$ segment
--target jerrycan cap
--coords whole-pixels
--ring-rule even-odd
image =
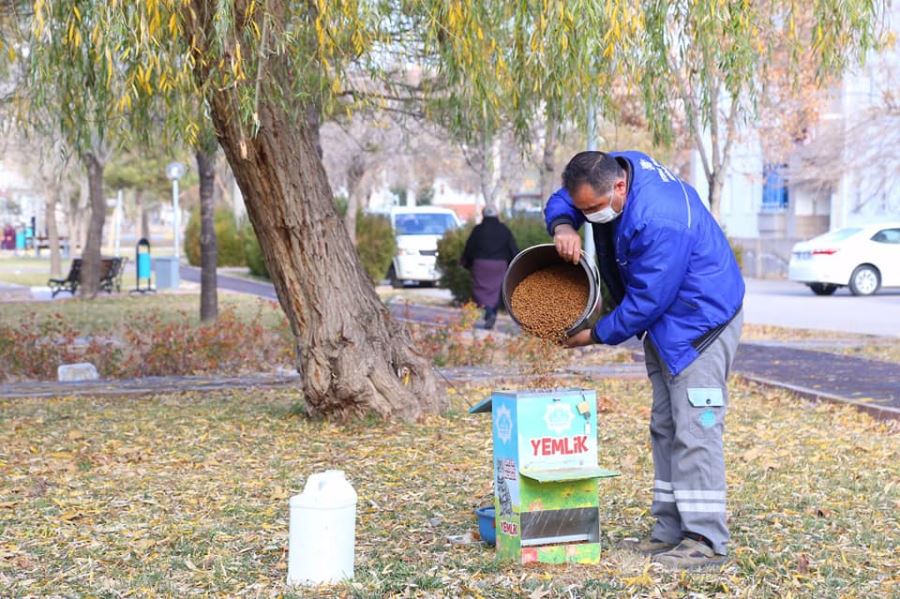
[[[343,508],[355,505],[357,501],[357,493],[346,479],[343,470],[334,469],[310,475],[301,494],[295,495],[290,499],[290,507],[330,510]]]

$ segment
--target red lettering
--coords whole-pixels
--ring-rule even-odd
[[[546,437],[539,439],[534,439],[530,440],[531,447],[535,456],[542,455],[569,455],[588,452],[588,437],[584,435],[572,437]]]
[[[562,453],[567,453],[565,449],[566,444],[566,439],[562,438],[556,438],[551,440],[551,450],[553,454]]]
[[[579,453],[588,452],[586,445],[587,441],[587,436],[576,436],[575,439],[575,448],[574,452]]]
[[[501,522],[501,533],[513,536],[518,536],[518,527],[515,523],[507,522]]]

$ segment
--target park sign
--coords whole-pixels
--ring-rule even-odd
[[[497,391],[469,411],[474,413],[491,411],[493,444],[495,528],[497,553],[501,560],[522,563],[598,563],[600,556],[599,479],[618,475],[598,466],[596,392],[580,389],[528,391]]]

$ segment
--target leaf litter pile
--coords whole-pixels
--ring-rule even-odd
[[[453,413],[414,424],[359,422],[340,425],[306,419],[298,393],[291,390],[165,395],[139,399],[0,400],[0,588],[3,596],[76,595],[154,597],[192,595],[334,597],[438,596],[454,597],[715,596],[888,597],[900,584],[897,531],[900,527],[900,447],[896,429],[848,408],[807,405],[787,395],[743,383],[734,383],[726,437],[732,541],[730,562],[721,572],[674,574],[658,571],[645,560],[614,548],[615,540],[649,530],[652,471],[648,433],[649,387],[644,381],[571,381],[597,390],[600,409],[600,463],[623,474],[601,485],[602,561],[599,566],[521,567],[498,564],[489,548],[448,543],[448,537],[477,531],[473,509],[491,501],[490,417],[465,414],[467,405],[487,395],[490,389],[471,387],[452,393]],[[289,496],[300,491],[307,475],[328,468],[343,468],[359,493],[356,580],[336,586],[309,590],[285,589]]]

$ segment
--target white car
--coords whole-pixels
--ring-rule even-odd
[[[789,279],[807,284],[818,295],[829,295],[834,293],[838,287],[848,285],[853,295],[871,295],[883,287],[900,287],[900,222],[839,229],[794,245],[789,265]]]
[[[447,230],[460,227],[460,220],[451,209],[426,206],[422,207],[395,207],[390,210],[390,221],[396,237],[397,251],[387,275],[393,287],[401,287],[406,282],[417,282],[436,283],[440,278],[440,273],[436,267],[437,243]]]

